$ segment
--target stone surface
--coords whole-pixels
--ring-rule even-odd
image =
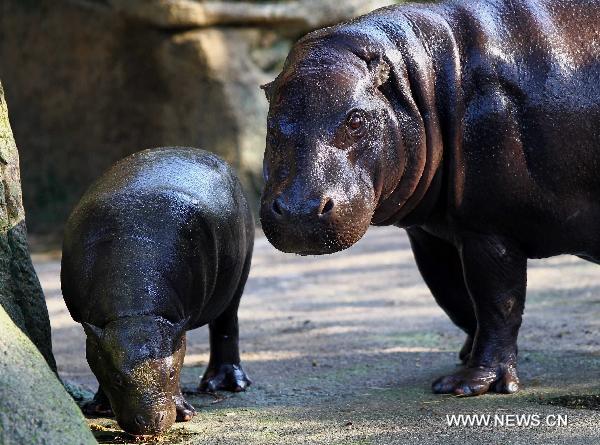
[[[54,372],[55,364],[51,349],[50,326],[44,297],[30,258],[27,245],[24,214],[21,200],[18,153],[11,132],[3,89],[0,83],[0,310],[0,445],[38,444],[90,444],[95,442],[77,406],[65,390]]]
[[[38,348],[52,369],[56,368],[51,348],[50,327],[47,310],[39,281],[33,268],[28,250],[24,212],[21,193],[18,151],[11,130],[3,88],[0,82],[0,305],[21,330],[27,334],[31,340]],[[4,335],[4,331],[0,327],[0,336]]]
[[[294,27],[298,30],[313,29],[333,24],[390,4],[390,0],[346,0],[342,1],[322,0],[309,0],[252,2],[248,1],[213,1],[179,0],[108,0],[113,7],[123,14],[156,26],[169,29],[180,28],[232,25],[244,26],[255,25],[266,25],[278,27]]]
[[[0,306],[0,370],[0,442],[4,445],[17,445],[92,444],[96,442],[78,407],[70,397],[36,348],[20,329],[12,321],[4,309]]]
[[[187,0],[4,0],[0,6],[0,76],[4,79],[11,108],[13,127],[24,164],[37,166],[23,172],[23,190],[31,232],[60,232],[68,213],[90,183],[115,161],[133,152],[150,147],[179,145],[196,146],[219,154],[237,169],[250,200],[256,203],[262,183],[261,175],[266,125],[267,101],[258,86],[273,79],[294,40],[312,29],[352,17],[394,0],[300,0],[281,2],[202,2]]]
[[[233,445],[304,444],[350,445],[434,444],[447,445],[517,444],[522,445],[574,444],[589,445],[598,443],[600,411],[587,401],[600,394],[598,367],[600,363],[600,266],[573,257],[563,256],[529,263],[527,307],[520,335],[520,375],[525,389],[513,396],[490,394],[474,398],[433,395],[430,386],[434,379],[456,368],[464,336],[438,307],[420,277],[404,231],[392,227],[370,229],[364,239],[348,250],[331,256],[301,257],[278,252],[261,236],[257,237],[251,272],[240,308],[240,344],[244,367],[254,382],[247,392],[234,395],[222,393],[216,398],[192,393],[187,396],[199,413],[190,423],[177,424],[160,443]],[[82,328],[70,319],[61,297],[58,282],[59,265],[57,256],[33,256],[47,298],[55,342],[54,348],[61,374],[74,381],[94,388],[96,382],[85,361],[85,343]],[[182,375],[183,387],[193,392],[208,361],[207,329],[188,332],[188,348]],[[445,415],[476,413],[486,415],[539,415],[539,426],[448,426]],[[90,419],[100,440],[107,444],[127,442],[112,419]],[[545,424],[547,415],[567,415],[569,424],[560,426]]]

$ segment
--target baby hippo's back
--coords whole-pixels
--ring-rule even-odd
[[[239,182],[230,167],[220,158],[203,150],[187,148],[157,148],[136,153],[118,162],[94,183],[81,199],[68,220],[65,231],[61,277],[64,298],[73,318],[99,326],[122,317],[152,314],[177,322],[187,320],[188,330],[204,324],[222,312],[234,295],[238,286],[246,277],[251,255],[254,231],[253,219]]]

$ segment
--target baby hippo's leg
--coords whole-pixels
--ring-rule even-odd
[[[219,317],[209,324],[210,338],[210,357],[208,366],[200,382],[199,390],[205,392],[213,392],[220,390],[239,392],[243,391],[252,383],[240,365],[239,345],[238,308],[250,267],[250,258],[247,259],[236,293],[229,306]]]
[[[105,417],[110,417],[114,416],[110,403],[108,398],[104,392],[101,386],[99,386],[98,390],[92,400],[86,403],[82,407],[82,412],[86,415],[90,416]]]
[[[174,401],[175,399],[176,411],[177,415],[176,420],[178,422],[184,422],[188,421],[192,419],[196,413],[195,409],[192,405],[188,403],[181,392],[181,388],[179,394],[175,396]]]
[[[208,366],[201,380],[199,390],[205,392],[214,392],[218,390],[237,392],[244,391],[251,383],[240,364],[238,340],[238,321],[237,312],[239,304],[239,299],[236,300],[215,320],[209,324],[210,338],[210,357]]]

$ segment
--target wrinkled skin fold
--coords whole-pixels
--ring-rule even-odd
[[[237,311],[250,266],[254,235],[254,222],[240,184],[232,170],[218,157],[202,150],[187,148],[160,148],[137,153],[117,163],[90,187],[72,213],[66,225],[61,272],[61,285],[65,301],[74,320],[82,323],[86,334],[86,358],[100,385],[96,397],[83,409],[87,414],[98,415],[114,414],[119,424],[126,432],[136,435],[155,435],[165,431],[176,421],[189,421],[196,414],[193,406],[186,401],[181,391],[179,381],[186,348],[185,332],[208,324],[210,333],[210,361],[198,388],[203,391],[243,391],[251,383],[240,364]]]
[[[294,46],[279,77],[263,87],[270,103],[264,164],[265,187],[261,204],[261,219],[267,239],[279,250],[301,254],[329,254],[350,247],[362,237],[369,225],[394,225],[407,230],[418,268],[439,305],[468,336],[459,355],[465,367],[433,382],[433,392],[475,396],[490,391],[513,394],[521,386],[517,374],[517,338],[525,302],[527,259],[571,254],[600,263],[600,67],[600,1],[534,0],[484,0],[479,2],[450,0],[434,5],[403,5],[384,8],[350,22],[308,34]]]

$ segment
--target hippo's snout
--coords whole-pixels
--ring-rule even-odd
[[[277,195],[264,194],[261,209],[261,222],[265,235],[274,247],[284,252],[305,255],[316,255],[333,253],[348,248],[361,238],[369,224],[370,216],[369,211],[363,211],[362,207],[333,194],[324,193],[314,198],[302,197],[291,197],[285,193]]]
[[[272,200],[272,204],[270,206],[273,218],[281,222],[287,222],[301,219],[305,219],[309,220],[317,218],[324,219],[328,219],[333,218],[335,214],[334,209],[335,205],[332,198],[326,198],[319,200],[309,200],[305,202],[296,210],[281,196],[280,196]]]
[[[175,409],[171,410],[163,410],[152,412],[142,413],[129,413],[117,418],[120,427],[129,434],[136,435],[156,435],[165,431],[171,427],[175,421],[176,416]]]

